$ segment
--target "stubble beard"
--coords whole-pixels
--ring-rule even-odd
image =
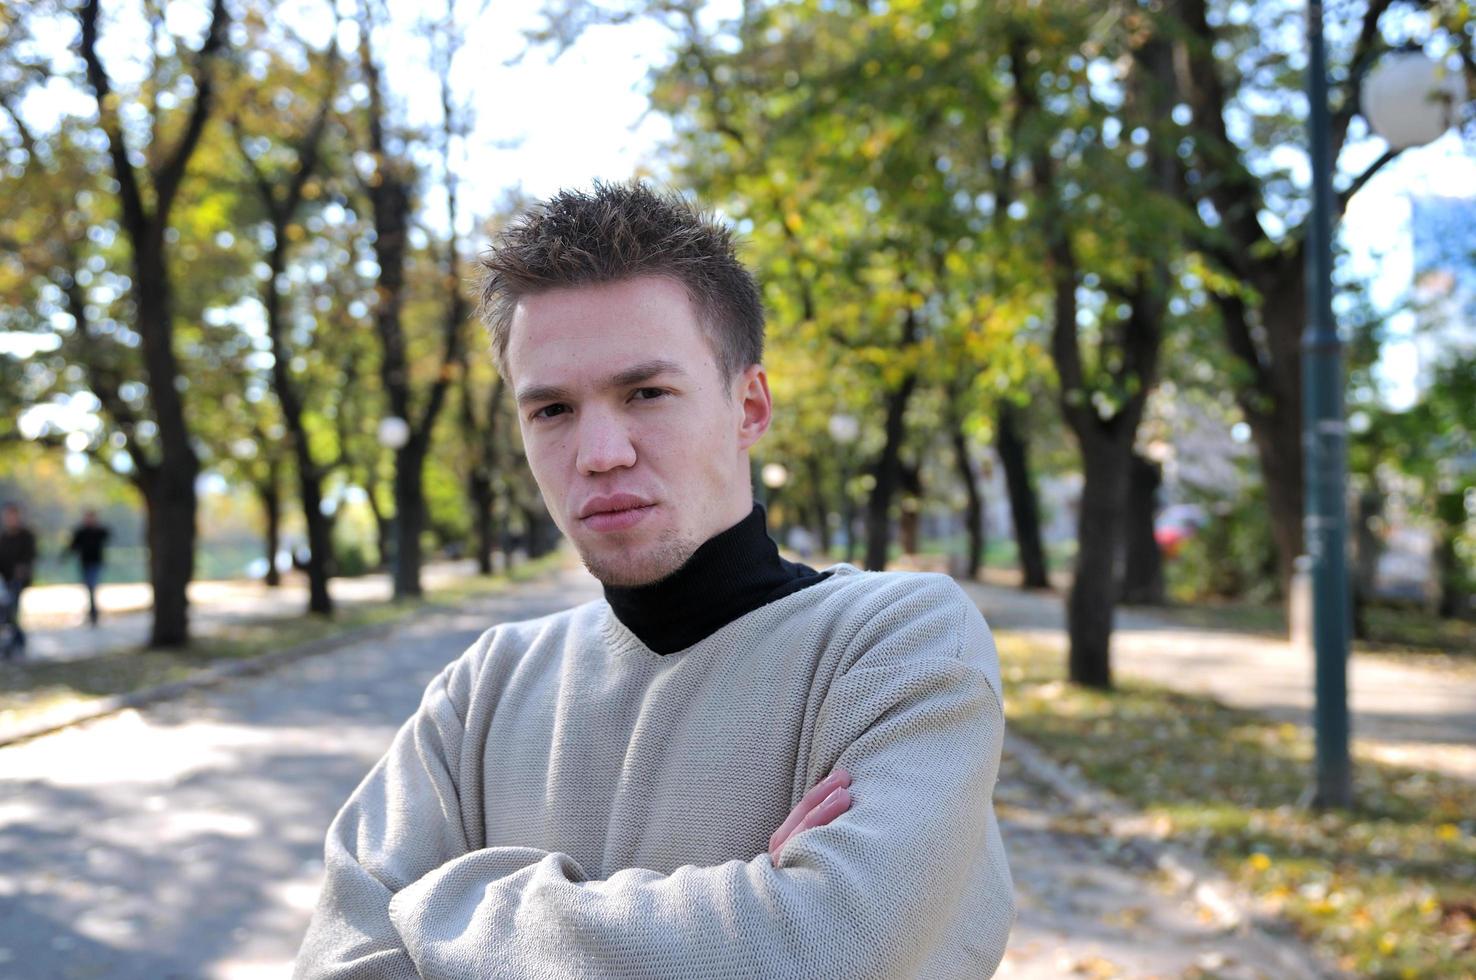
[[[597,553],[579,549],[581,561],[592,576],[606,586],[628,588],[653,584],[667,577],[681,567],[696,550],[697,544],[684,537],[676,528],[666,528],[653,542],[633,549],[610,548]]]

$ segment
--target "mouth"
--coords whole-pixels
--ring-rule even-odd
[[[642,522],[658,505],[631,500],[596,505],[598,509],[591,508],[580,520],[585,527],[596,532],[608,532],[625,530],[633,527]]]

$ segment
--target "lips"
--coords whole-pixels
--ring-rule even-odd
[[[624,530],[640,522],[656,505],[645,498],[632,494],[614,494],[591,498],[579,511],[579,519],[589,528],[596,531],[607,531]]]
[[[577,515],[581,520],[597,514],[622,511],[651,506],[653,502],[635,494],[625,493],[620,493],[593,497],[583,505]]]

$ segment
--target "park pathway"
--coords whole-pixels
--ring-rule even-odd
[[[151,589],[146,583],[106,584],[99,589],[100,622],[96,628],[86,625],[86,595],[81,586],[62,584],[33,587],[22,594],[22,622],[28,633],[27,657],[34,660],[74,660],[146,645],[151,627]],[[301,615],[309,604],[306,577],[299,573],[288,573],[278,588],[250,579],[192,581],[189,587],[191,630],[195,636],[207,636],[226,626],[246,621]],[[392,597],[392,584],[387,574],[374,573],[360,577],[330,579],[329,590],[334,602],[342,607],[387,603]],[[428,562],[422,569],[422,587],[427,591],[476,574],[475,561]]]
[[[1210,695],[1228,705],[1261,711],[1274,718],[1302,726],[1309,725],[1314,693],[1311,655],[1283,639],[1251,633],[1182,626],[1142,609],[1119,609],[1112,645],[1114,675],[1136,678],[1188,693]],[[1358,654],[1351,658],[1349,676],[1350,705],[1355,746],[1384,761],[1476,781],[1476,671],[1402,662],[1391,656]],[[1065,654],[1064,603],[1060,595],[979,583],[961,583],[995,630],[1025,634]]]
[[[594,582],[572,568],[404,625],[389,635],[136,711],[129,711],[0,750],[0,980],[253,980],[286,976],[320,886],[322,833],[339,805],[380,755],[432,676],[494,622],[540,615],[598,595]],[[1193,903],[1167,889],[1129,842],[1070,809],[1009,755],[1005,758],[997,800],[1021,909],[1001,977],[1287,977],[1272,955],[1208,920]]]

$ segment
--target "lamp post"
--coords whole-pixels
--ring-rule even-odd
[[[1352,802],[1347,679],[1350,621],[1346,551],[1346,456],[1341,345],[1332,311],[1332,200],[1328,100],[1322,0],[1309,0],[1307,16],[1309,51],[1308,75],[1310,156],[1313,204],[1307,236],[1308,325],[1303,337],[1303,436],[1306,484],[1304,532],[1312,576],[1312,629],[1315,654],[1316,808],[1347,808]],[[1450,125],[1454,104],[1464,93],[1446,81],[1450,74],[1418,52],[1406,51],[1387,56],[1364,80],[1361,105],[1370,124],[1395,150],[1432,141]]]
[[[849,564],[854,558],[855,539],[854,530],[854,502],[850,493],[851,459],[850,445],[859,437],[860,429],[858,420],[853,416],[843,413],[836,413],[831,416],[828,422],[828,430],[831,437],[841,448],[841,482],[843,510],[843,521],[846,538],[845,562]]]
[[[377,439],[381,446],[396,453],[408,443],[411,434],[408,422],[403,418],[396,416],[386,416],[380,420],[377,431]],[[399,515],[397,511],[388,521],[385,546],[385,558],[390,577],[392,591],[398,598],[399,588],[398,559],[399,553]]]

